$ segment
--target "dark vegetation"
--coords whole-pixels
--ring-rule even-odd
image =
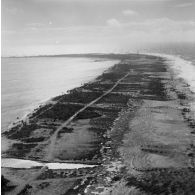
[[[17,131],[21,128],[22,124],[19,124],[13,127],[8,131],[3,132],[2,135],[4,135],[8,137],[8,136],[12,136],[10,135],[14,133]]]
[[[12,145],[12,149],[11,149],[7,151],[7,155],[10,156],[17,158],[24,158],[26,155],[27,154],[31,151],[31,149],[36,147],[38,145],[34,143],[22,144],[24,143],[15,143]]]
[[[48,110],[39,116],[39,118],[49,118],[53,119],[64,120],[64,121],[71,117],[73,115],[84,106],[78,105],[68,104],[64,105],[64,104],[57,103],[52,109]]]
[[[31,138],[26,138],[22,139],[23,142],[30,143],[37,142],[41,142],[45,140],[45,137],[29,137]]]
[[[31,185],[27,184],[25,187],[18,195],[26,195],[30,193],[28,191],[33,187]]]
[[[100,142],[101,144],[101,139],[103,140],[103,138],[98,139],[98,140],[92,142],[90,141],[88,142],[92,147],[88,149],[82,151],[82,153],[78,153],[74,155],[68,156],[63,151],[58,157],[58,159],[63,161],[66,160],[70,160],[75,162],[91,164],[97,164],[101,163],[102,156],[100,151],[101,147]]]
[[[64,94],[60,95],[59,95],[53,98],[52,97],[52,101],[60,101],[61,98],[64,97]]]
[[[121,73],[126,73],[130,70],[132,65],[128,63],[119,63],[121,64],[117,64],[113,67],[112,71],[114,72]]]
[[[98,82],[88,83],[83,86],[83,89],[88,90],[94,91],[96,93],[102,93],[110,89],[113,85],[112,83],[107,84],[103,83],[96,81]]]
[[[60,133],[72,133],[74,129],[72,128],[63,127],[59,132]]]
[[[141,149],[142,151],[156,154],[167,155],[170,153],[169,151],[156,148],[146,148],[142,147]]]
[[[32,118],[36,117],[42,113],[43,112],[44,112],[52,107],[52,104],[46,104],[48,105],[40,106],[39,107],[35,112],[33,112],[30,118]]]
[[[81,103],[86,104],[92,101],[98,97],[102,95],[102,93],[100,92],[82,92],[82,90],[78,90],[74,89],[76,90],[71,90],[69,94],[62,96],[64,97],[60,99],[60,102],[68,102]]]
[[[111,129],[112,121],[109,117],[101,117],[103,118],[98,118],[92,119],[90,120],[90,124],[94,127],[102,129],[107,130]]]
[[[2,175],[1,176],[1,194],[3,195],[7,192],[11,191],[14,187],[15,189],[15,186],[11,185],[8,184],[11,182]]]
[[[92,110],[87,109],[77,115],[76,119],[79,119],[77,120],[82,119],[87,119],[96,118],[102,116],[100,114]]]
[[[60,125],[55,123],[56,119],[53,119],[53,122],[45,122],[47,121],[42,122],[39,126],[41,127],[39,128],[52,129],[53,131]]]
[[[124,76],[124,73],[121,71],[117,72],[112,73],[114,72],[112,72],[104,73],[96,79],[100,80],[102,82],[107,81],[112,82],[116,82],[117,81]],[[128,70],[127,71],[128,73]]]
[[[20,128],[20,126],[13,128],[11,128],[13,129],[4,133],[7,137],[11,139],[15,139],[28,138],[32,132],[33,131],[39,128],[39,125],[33,123],[33,124],[26,125],[28,124],[24,123],[23,124]]]
[[[102,129],[98,127],[91,127],[87,130],[95,132],[98,136],[102,136],[105,132],[105,129]]]
[[[56,179],[61,178],[72,178],[76,176],[76,177],[85,176],[87,174],[91,173],[95,173],[96,168],[80,168],[78,169],[69,170],[67,169],[68,170],[63,169],[63,170],[61,169],[57,170],[59,169],[51,170],[53,169],[48,169],[39,176],[38,179],[39,180],[51,179],[56,178]]]
[[[195,184],[194,186],[195,180],[195,174],[194,169],[187,169],[189,168],[183,169],[174,169],[168,168],[166,169],[160,169],[156,171],[147,172],[147,176],[145,173],[142,177],[142,178],[138,179],[132,176],[127,179],[128,183],[126,184],[129,186],[134,186],[142,191],[143,191],[149,194],[158,195],[167,195],[171,194],[176,195],[184,194],[189,195],[193,195],[195,191]]]
[[[84,180],[80,179],[75,182],[73,187],[66,192],[65,195],[77,195],[82,193],[93,178],[94,177],[86,177]]]
[[[68,133],[72,133],[74,129],[72,128],[63,127],[58,133],[58,138],[60,138],[63,134]]]
[[[83,111],[84,112],[79,113],[77,117],[75,118],[78,119],[89,119],[96,118],[100,117],[104,115],[105,116],[112,117],[116,118],[117,116],[117,114],[120,110],[120,108],[113,108],[115,107],[108,108],[92,107],[88,107],[88,108]]]

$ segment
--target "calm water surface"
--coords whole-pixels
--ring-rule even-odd
[[[9,124],[13,123],[17,118],[20,118],[31,111],[41,103],[53,97],[64,93],[68,90],[78,86],[93,79],[99,75],[104,71],[119,61],[113,60],[106,60],[102,61],[88,58],[78,58],[56,57],[34,57],[32,58],[2,58],[2,126],[2,131],[6,130]]]

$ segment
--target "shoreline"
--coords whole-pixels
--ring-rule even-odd
[[[65,96],[70,94],[68,93],[67,93],[51,98],[47,101],[40,105],[31,112],[32,113],[27,114],[25,120],[19,120],[18,123],[17,123],[7,131],[6,131],[1,134],[5,135],[10,133],[10,131],[15,131],[15,128],[20,128],[22,127],[24,123],[29,123],[29,120],[35,116],[33,115],[39,115],[41,114],[39,113],[43,108],[43,112],[47,111],[47,106],[48,107],[49,107],[48,109],[50,109],[54,106],[60,102],[61,97],[63,98]],[[94,83],[98,81],[98,80],[99,75],[98,77],[87,83],[76,88],[70,89],[72,90],[69,90],[70,92],[81,88],[85,85],[87,85],[91,83]],[[108,69],[103,72],[102,75],[106,73],[106,72],[110,72],[108,71],[114,67],[112,67]],[[73,102],[69,103],[71,104],[75,103]],[[55,103],[56,98],[57,100]],[[36,116],[34,117],[38,117]],[[17,141],[17,138],[16,139]]]
[[[97,58],[86,58],[82,57],[78,58],[68,58],[64,57],[64,58],[45,59],[44,60],[40,59],[25,60],[25,58],[18,61],[17,59],[6,60],[2,62],[4,75],[9,74],[9,70],[14,75],[15,71],[11,69],[13,67],[9,64],[15,63],[16,67],[24,69],[23,64],[28,64],[30,69],[33,62],[37,64],[33,70],[35,74],[39,75],[35,82],[28,80],[16,78],[13,76],[3,79],[6,80],[2,83],[4,87],[3,89],[4,93],[2,95],[2,102],[4,105],[2,108],[2,116],[4,120],[2,122],[2,132],[12,127],[16,123],[22,120],[25,120],[26,116],[32,113],[34,109],[36,109],[40,106],[44,105],[48,101],[49,101],[57,95],[63,94],[72,89],[83,84],[92,80],[108,68],[118,62],[115,60],[105,58],[101,61],[98,61]],[[49,88],[44,85],[50,81],[46,78],[48,77],[47,73],[51,76],[52,71],[46,71],[42,74],[39,74],[37,71],[39,65],[39,61],[42,62],[43,60],[44,68],[47,64],[52,69],[56,64],[57,68],[56,72],[59,73],[59,77],[55,79],[57,83]],[[18,79],[22,86],[22,82],[32,82],[33,87],[27,84],[28,90],[27,89],[28,94],[25,94],[23,90],[19,87],[17,88],[18,92],[14,95],[19,98],[23,96],[18,104],[17,98],[13,99],[11,94],[14,92],[15,87],[13,80]],[[69,79],[71,65],[74,70],[73,80]],[[7,87],[6,83],[12,83],[13,88],[8,85],[7,91],[6,88]],[[69,75],[60,74],[60,72],[65,72]],[[24,70],[23,73],[29,74],[27,70]],[[30,98],[30,97],[29,94],[32,96],[36,99]],[[29,92],[32,88],[32,94]],[[37,84],[41,81],[41,85]],[[82,67],[81,71],[79,67]],[[24,104],[21,102],[24,101]],[[65,65],[58,65],[63,64]]]
[[[187,97],[181,96],[179,90],[174,87],[180,83],[173,79],[168,66],[162,57],[132,54],[123,56],[122,61],[105,72],[92,82],[87,83],[80,87],[73,89],[67,94],[53,98],[56,103],[52,107],[51,103],[42,107],[29,117],[29,123],[12,129],[4,134],[11,139],[19,139],[22,143],[14,145],[6,154],[7,157],[19,157],[23,159],[48,160],[51,162],[65,162],[68,160],[74,162],[94,162],[102,164],[92,169],[71,170],[65,173],[63,170],[50,170],[41,169],[40,172],[35,169],[15,169],[3,168],[4,175],[12,181],[12,185],[16,185],[14,189],[18,192],[22,190],[29,194],[40,194],[56,188],[65,194],[75,193],[83,193],[87,194],[98,193],[122,192],[127,193],[131,192],[147,194],[147,190],[151,193],[155,192],[157,195],[155,183],[148,190],[145,186],[151,186],[149,182],[163,182],[160,178],[167,182],[163,174],[168,174],[173,177],[171,185],[178,181],[179,175],[174,173],[175,168],[183,173],[190,182],[195,181],[195,179],[192,174],[194,169],[194,157],[195,151],[192,139],[193,126],[188,125],[192,121],[188,121],[188,111],[186,105],[189,101]],[[24,184],[18,183],[14,183],[13,175],[23,181],[30,173],[38,175]],[[41,188],[39,187],[47,180],[47,186]],[[163,186],[158,190],[168,190],[169,188]],[[181,185],[187,188],[185,181]],[[177,192],[183,192],[178,186]],[[64,188],[58,186],[62,182]],[[140,174],[144,180],[139,180]],[[182,109],[178,107],[182,103]],[[186,115],[186,119],[182,116]],[[154,174],[152,178],[150,174]],[[71,177],[72,180],[68,182]],[[182,144],[178,143],[179,140]]]

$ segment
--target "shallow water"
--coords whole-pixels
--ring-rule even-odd
[[[20,118],[31,112],[35,107],[44,102],[52,97],[59,95],[66,92],[66,91],[79,86],[84,83],[89,81],[100,75],[104,71],[119,61],[115,60],[99,60],[87,58],[78,58],[56,57],[34,57],[32,58],[2,58],[2,112],[2,121],[1,123],[2,127],[2,131],[5,131],[12,122],[16,121],[17,117]]]
[[[47,166],[49,170],[50,169],[73,169],[86,168],[95,167],[96,165],[77,164],[69,163],[45,163],[39,162],[28,160],[19,159],[9,158],[2,158],[1,161],[1,167],[8,168],[25,168],[27,169],[39,166]]]

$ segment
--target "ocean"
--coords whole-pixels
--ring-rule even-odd
[[[195,43],[174,43],[170,44],[166,43],[168,44],[157,44],[150,47],[147,51],[148,54],[151,54],[163,57],[167,59],[167,63],[173,70],[178,78],[181,78],[185,80],[185,81],[189,86],[190,90],[192,93],[192,97],[191,97],[193,100],[188,104],[190,104],[190,108],[193,114],[195,120],[195,118]]]
[[[119,61],[115,60],[108,60],[84,58],[56,57],[26,57],[22,58],[2,58],[2,94],[1,103],[2,107],[1,114],[2,114],[1,121],[2,132],[3,131],[7,130],[8,126],[14,122],[24,117],[39,105],[50,99],[55,96],[60,95],[66,92],[71,89],[79,86],[87,82],[92,80],[98,76],[104,71]]]

